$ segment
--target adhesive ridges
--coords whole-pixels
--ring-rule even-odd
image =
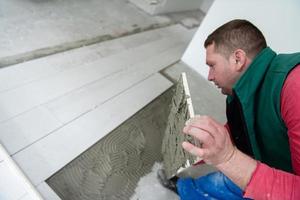
[[[171,108],[170,113],[168,118],[168,122],[163,140],[162,149],[164,169],[165,169],[167,177],[169,178],[176,173],[179,168],[184,166],[186,160],[194,161],[195,157],[190,154],[183,149],[181,145],[183,141],[189,141],[193,143],[192,138],[184,134],[182,134],[182,130],[184,126],[186,121],[190,118],[188,112],[188,107],[186,102],[186,98],[183,85],[182,79],[181,77],[176,86],[176,90],[171,102]]]
[[[156,161],[161,161],[162,157],[160,152],[162,140],[166,125],[169,111],[169,105],[172,97],[173,91],[170,89],[109,134],[75,159],[61,170],[47,180],[47,182],[60,197],[63,200],[91,200],[95,199],[112,200],[116,200],[129,199],[132,194],[140,178],[151,171],[151,168]]]

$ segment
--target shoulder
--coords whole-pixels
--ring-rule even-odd
[[[281,113],[282,117],[286,124],[287,125],[289,125],[289,122],[293,119],[297,118],[298,120],[300,117],[300,64],[299,64],[292,70],[291,70],[286,79],[282,88],[281,95],[281,104],[280,102],[281,108]]]
[[[285,81],[283,87],[283,91],[281,92],[286,92],[291,90],[295,90],[292,88],[299,87],[300,85],[300,64],[298,64],[295,68],[290,71]]]

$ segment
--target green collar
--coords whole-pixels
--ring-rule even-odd
[[[245,105],[248,105],[250,99],[252,99],[255,94],[257,89],[261,84],[265,75],[268,70],[269,66],[276,54],[271,48],[267,47],[267,48],[263,49],[254,59],[246,71],[241,77],[235,84],[233,87],[233,90],[237,96],[238,96],[241,103]]]

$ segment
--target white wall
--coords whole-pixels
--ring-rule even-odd
[[[205,63],[205,51],[203,44],[208,35],[219,26],[233,19],[247,19],[257,26],[263,33],[266,37],[267,43],[272,49],[278,52],[293,52],[300,51],[300,4],[300,0],[223,0],[215,0],[195,35],[184,54],[181,60],[205,77],[207,77],[208,69]]]

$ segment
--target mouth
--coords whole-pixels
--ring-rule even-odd
[[[216,83],[214,83],[217,88],[222,88]]]

